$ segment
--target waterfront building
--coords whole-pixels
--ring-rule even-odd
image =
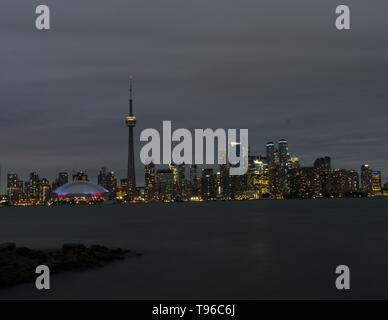
[[[167,202],[171,202],[175,200],[174,189],[174,178],[173,171],[169,169],[161,169],[157,170],[157,179],[158,199],[161,201]]]
[[[44,178],[39,181],[39,204],[44,205],[48,203],[50,201],[51,197],[51,189],[50,182],[45,178]]]
[[[279,163],[281,168],[287,168],[288,166],[288,160],[290,156],[289,151],[288,144],[287,140],[283,139],[282,139],[278,141],[279,159]]]
[[[116,175],[114,171],[109,171],[109,173],[105,167],[102,167],[100,171],[97,179],[98,181],[98,185],[102,186],[103,187],[107,190],[109,191],[109,199],[111,200],[115,199],[116,195],[117,183],[117,179]]]
[[[267,162],[270,170],[271,169],[275,167],[275,144],[272,142],[268,142],[266,145],[266,154]]]
[[[313,167],[301,167],[299,168],[291,169],[289,172],[290,191],[289,196],[293,198],[312,198],[316,197],[316,191],[318,182],[316,178],[315,171]]]
[[[39,176],[36,172],[32,172],[29,176],[29,180],[27,190],[27,199],[30,204],[35,204],[39,202],[39,187],[40,181]]]
[[[331,182],[332,174],[331,176],[332,171],[331,164],[331,158],[326,156],[327,157],[317,158],[314,163],[315,178],[318,182],[317,188],[315,193],[317,197],[329,197],[331,193]]]
[[[68,173],[66,172],[60,172],[57,177],[52,184],[52,189],[54,190],[63,185],[67,184],[69,182],[68,179]]]
[[[156,185],[156,177],[155,166],[153,162],[149,162],[151,163],[145,165],[145,184],[144,197],[147,201],[151,201],[155,199]]]
[[[368,164],[364,164],[361,168],[361,191],[368,195],[371,195],[372,193],[372,170],[370,169]]]
[[[23,181],[20,180],[17,174],[17,173],[12,172],[7,174],[7,193],[8,203],[11,205],[15,205],[20,204],[23,200]]]
[[[206,168],[202,170],[202,199],[205,200],[213,200],[216,198],[215,179],[213,172],[213,169],[209,168]]]
[[[372,170],[371,175],[372,193],[375,196],[380,196],[382,193],[382,185],[381,172],[377,170]]]

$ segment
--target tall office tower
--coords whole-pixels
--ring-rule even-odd
[[[280,190],[283,195],[287,195],[289,192],[289,186],[287,170],[288,170],[288,161],[290,156],[289,153],[288,145],[287,140],[283,139],[282,139],[278,141],[279,167],[280,165],[279,178],[279,184]]]
[[[221,196],[223,200],[229,200],[231,195],[230,193],[231,191],[230,183],[231,183],[229,172],[230,169],[228,165],[226,164],[221,164],[220,167],[220,180],[222,190],[221,194],[223,195]]]
[[[287,168],[288,164],[289,153],[288,144],[287,140],[283,139],[282,139],[278,141],[279,153],[279,162],[281,167],[283,168]]]
[[[365,164],[361,166],[361,191],[369,195],[372,193],[372,171],[367,164]]]
[[[183,200],[184,196],[184,190],[185,170],[185,164],[183,163],[178,165],[174,163],[173,163],[168,166],[173,173],[174,188],[174,192],[175,200],[179,201]]]
[[[155,166],[153,162],[149,162],[151,163],[145,165],[145,195],[146,201],[150,201],[154,200],[155,197],[156,185]]]
[[[68,183],[68,173],[66,172],[60,172],[58,176],[58,181],[60,185],[60,186],[64,185]]]
[[[29,177],[29,181],[27,193],[28,201],[31,203],[37,203],[39,200],[39,186],[40,180],[38,175],[36,172],[32,172]]]
[[[117,177],[115,172],[114,171],[110,171],[107,173],[106,182],[106,187],[105,187],[109,192],[109,199],[114,201],[116,193],[117,189]]]
[[[274,168],[275,166],[275,153],[274,155],[275,150],[275,146],[273,142],[268,142],[266,146],[266,152],[267,162],[270,169]]]
[[[193,164],[191,165],[190,166],[190,182],[193,183],[195,181],[197,181],[198,177],[197,165]]]
[[[357,171],[353,170],[350,170],[348,174],[348,179],[349,191],[352,193],[354,193],[359,191],[359,175]]]
[[[221,172],[219,170],[215,175],[214,179],[215,183],[215,198],[218,200],[223,200],[222,182],[221,176]]]
[[[249,162],[248,180],[248,184],[253,190],[257,192],[257,196],[261,198],[262,197],[267,197],[269,193],[269,169],[266,158],[261,156],[251,156]]]
[[[117,178],[115,172],[113,171],[108,172],[106,168],[104,166],[100,171],[98,177],[98,184],[105,188],[105,189],[109,191],[109,199],[112,200],[115,198],[117,186]]]
[[[128,200],[133,200],[136,195],[136,182],[135,167],[134,144],[134,134],[133,132],[137,122],[137,118],[133,113],[133,93],[132,78],[130,81],[130,89],[129,110],[129,114],[126,118],[126,124],[128,128],[129,135],[128,144],[128,154],[127,173],[128,189],[127,196]]]
[[[84,172],[82,171],[80,171],[74,174],[73,175],[73,181],[89,181],[88,179],[88,175]]]
[[[39,181],[39,203],[42,204],[47,204],[49,201],[51,197],[51,189],[49,181],[45,178],[43,178],[43,179]]]
[[[213,169],[207,168],[202,170],[202,198],[205,200],[214,200],[215,198],[215,178],[213,173]]]
[[[372,170],[371,175],[372,191],[373,195],[377,196],[382,195],[382,185],[381,172],[376,170]]]
[[[193,164],[190,166],[189,175],[190,183],[189,181],[190,192],[189,190],[190,197],[198,197],[200,193],[200,188],[198,176],[198,170],[197,165]]]
[[[318,182],[317,197],[326,197],[330,196],[331,188],[332,190],[331,183],[331,177],[332,179],[331,170],[331,158],[329,157],[324,157],[320,158],[317,158],[314,163],[315,178]]]
[[[23,200],[23,182],[21,181],[16,173],[10,172],[12,173],[8,173],[7,178],[7,195],[9,204],[13,205],[18,203]]]
[[[97,178],[98,184],[99,185],[104,187],[105,188],[106,188],[107,182],[107,170],[104,166],[100,171]]]
[[[174,184],[173,171],[169,169],[159,169],[157,172],[157,177],[158,199],[165,202],[170,202],[174,200]]]
[[[58,175],[57,179],[54,180],[52,184],[52,189],[55,190],[55,189],[68,183],[68,173],[64,172],[60,172]]]

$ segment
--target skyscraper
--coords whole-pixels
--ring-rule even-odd
[[[154,199],[156,190],[156,181],[155,166],[152,161],[150,163],[145,165],[145,197],[147,201],[155,200]]]
[[[130,89],[129,110],[129,114],[126,118],[126,124],[128,128],[129,135],[128,146],[128,152],[127,175],[127,182],[128,180],[127,188],[128,192],[127,193],[128,200],[132,200],[136,195],[136,183],[135,168],[134,145],[134,141],[133,130],[136,125],[137,119],[133,112],[133,98],[132,93],[133,95],[132,78],[130,81]]]
[[[202,170],[202,198],[205,200],[214,200],[215,198],[216,191],[215,186],[215,178],[213,173],[213,169],[209,168],[206,168]]]
[[[68,173],[66,172],[61,172],[58,174],[58,178],[52,183],[52,189],[54,190],[61,186],[62,186],[68,183]]]
[[[10,172],[12,173],[8,173],[7,180],[7,193],[8,201],[11,205],[18,204],[23,198],[23,181],[21,181],[16,173]]]
[[[372,171],[367,164],[363,164],[361,168],[361,191],[369,195],[372,193]]]
[[[279,158],[280,166],[283,168],[287,168],[289,155],[288,143],[287,140],[282,139],[278,141],[279,153]]]
[[[45,178],[43,178],[43,179],[39,181],[39,203],[42,204],[47,204],[51,197],[51,189],[49,181]]]
[[[332,178],[331,171],[332,171],[331,166],[331,158],[326,156],[327,157],[317,158],[314,163],[315,179],[317,179],[318,183],[317,196],[326,197],[330,196],[331,188],[331,182]]]
[[[114,171],[109,171],[109,173],[105,167],[102,167],[100,171],[98,177],[98,184],[105,188],[105,189],[109,191],[109,199],[112,200],[114,199],[116,195],[117,183],[117,179],[116,175]]]
[[[28,188],[27,193],[28,201],[33,204],[34,204],[39,201],[39,186],[40,180],[38,174],[35,172],[31,172],[33,173],[30,173]]]
[[[275,157],[274,153],[275,149],[275,146],[273,142],[268,142],[266,146],[266,152],[267,162],[270,169],[272,169],[275,165]]]
[[[372,170],[371,177],[372,189],[373,195],[377,196],[382,194],[382,185],[381,172],[377,170]]]

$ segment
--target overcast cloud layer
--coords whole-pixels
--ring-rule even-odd
[[[300,157],[303,165],[309,166],[319,156],[331,155],[334,167],[358,169],[363,162],[383,171],[384,181],[388,181],[388,128],[387,123],[388,25],[386,0],[363,1],[357,0],[347,1],[352,11],[351,32],[339,32],[334,28],[335,7],[343,2],[327,0],[152,0],[108,0],[50,0],[45,2],[51,7],[52,31],[40,32],[35,29],[35,7],[45,1],[17,0],[3,0],[0,15],[1,64],[0,83],[0,163],[3,169],[2,186],[7,171],[16,170],[25,180],[30,171],[36,171],[52,180],[58,171],[87,169],[93,179],[100,167],[105,166],[118,172],[121,177],[125,175],[127,144],[127,131],[124,121],[128,106],[128,80],[131,75],[135,78],[135,111],[139,119],[136,133],[137,147],[141,129],[151,127],[160,128],[162,120],[172,120],[174,128],[249,128],[251,150],[264,154],[266,141],[288,138],[291,153]],[[138,180],[142,180],[142,167],[138,160]]]

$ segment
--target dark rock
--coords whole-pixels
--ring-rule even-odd
[[[14,251],[16,248],[16,244],[14,243],[2,243],[4,244],[0,244],[0,252],[9,251]]]
[[[64,244],[61,250],[34,250],[24,247],[17,248],[15,244],[10,243],[0,244],[0,288],[9,286],[23,282],[31,281],[36,278],[35,270],[37,266],[43,264],[48,266],[52,274],[57,272],[81,270],[100,266],[104,263],[112,261],[125,259],[129,255],[130,251],[119,248],[115,249],[110,249],[100,245],[94,245],[89,248],[82,244]]]
[[[76,252],[77,253],[86,251],[86,246],[82,244],[64,244],[62,247],[62,252],[65,254],[72,253]]]

